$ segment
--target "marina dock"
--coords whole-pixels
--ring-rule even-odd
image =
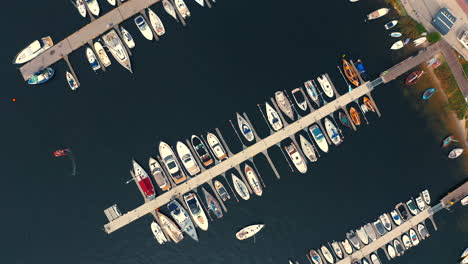
[[[196,188],[244,162],[274,146],[283,140],[293,135],[325,117],[363,96],[369,94],[373,91],[374,87],[371,82],[366,82],[360,86],[330,102],[322,107],[287,125],[282,129],[276,132],[239,152],[233,155],[209,169],[164,193],[152,200],[134,209],[111,221],[104,226],[105,232],[111,233],[136,220],[152,212],[156,209],[166,204],[175,198],[184,194]]]

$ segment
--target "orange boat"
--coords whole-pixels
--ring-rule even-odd
[[[351,107],[349,111],[350,113],[351,118],[353,122],[356,126],[359,126],[361,123],[360,117],[357,111],[354,107]]]
[[[347,78],[353,85],[358,86],[359,86],[359,82],[358,75],[354,68],[344,59],[342,60],[343,64],[343,68],[345,75]]]
[[[371,100],[370,100],[366,95],[363,99],[364,104],[369,111],[375,112],[374,102]]]

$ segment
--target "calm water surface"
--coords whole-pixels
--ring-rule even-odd
[[[219,127],[235,152],[241,148],[228,122],[236,111],[247,112],[261,136],[267,136],[267,128],[256,107],[278,90],[299,87],[303,81],[328,71],[340,92],[347,89],[336,68],[342,53],[363,59],[370,74],[374,76],[397,62],[387,48],[392,44],[382,26],[389,18],[371,23],[364,23],[364,15],[383,5],[370,0],[355,4],[344,1],[251,1],[243,3],[219,0],[215,9],[200,8],[193,1],[187,0],[193,16],[185,27],[180,26],[159,8],[154,8],[166,24],[167,34],[157,44],[144,40],[131,20],[124,24],[138,41],[132,60],[135,74],[130,74],[115,62],[106,73],[93,74],[81,49],[69,56],[83,85],[74,93],[66,87],[64,62],[56,64],[57,76],[45,85],[28,87],[10,62],[18,50],[33,40],[49,34],[57,41],[86,24],[68,1],[9,1],[4,4],[4,28],[2,71],[3,75],[1,112],[2,166],[3,235],[1,240],[4,263],[89,263],[287,263],[288,257],[305,263],[306,251],[329,241],[343,239],[346,232],[373,220],[379,215],[427,187],[435,200],[466,177],[459,171],[457,162],[448,161],[425,121],[418,116],[403,98],[397,82],[379,87],[374,95],[383,117],[370,116],[370,125],[364,125],[356,133],[347,131],[344,143],[338,148],[334,147],[303,175],[291,172],[278,148],[269,151],[281,174],[281,180],[277,180],[262,156],[256,157],[255,161],[267,185],[263,196],[239,203],[228,202],[229,211],[223,219],[210,223],[209,232],[199,232],[200,242],[196,243],[188,238],[177,245],[157,246],[149,229],[151,217],[146,217],[109,236],[101,230],[106,220],[102,210],[116,202],[124,212],[132,209],[143,202],[134,184],[125,185],[132,157],[145,164],[149,155],[155,155],[159,140],[172,143]],[[467,210],[458,209],[450,213],[444,212],[435,217],[440,231],[392,263],[454,263],[467,242],[466,229]],[[237,241],[233,234],[242,226],[263,221],[267,226],[254,241]],[[52,158],[52,151],[63,146],[71,146],[78,162],[78,176],[71,177],[69,160]],[[99,0],[103,9],[110,10],[106,1]]]

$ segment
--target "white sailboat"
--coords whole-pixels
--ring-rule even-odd
[[[311,142],[308,141],[305,137],[300,134],[299,137],[300,144],[304,154],[311,162],[316,162],[317,160],[317,156],[315,152],[314,148]]]
[[[149,18],[151,25],[158,36],[161,36],[165,34],[165,28],[159,16],[149,8],[147,9]]]
[[[268,121],[274,131],[277,131],[283,128],[283,125],[281,120],[278,114],[274,108],[268,103],[265,103],[266,113]]]
[[[131,63],[129,56],[123,44],[118,35],[114,29],[112,29],[107,33],[102,36],[102,38],[106,46],[109,50],[115,59],[125,68],[131,72],[132,72]]]
[[[77,9],[79,13],[82,17],[86,17],[86,13],[87,13],[85,5],[83,1],[84,0],[76,0],[75,2],[75,6]]]
[[[241,198],[245,200],[249,200],[250,198],[250,194],[247,188],[247,187],[243,181],[233,174],[231,175],[232,179],[234,187],[234,188]]]
[[[332,88],[329,80],[325,74],[317,78],[317,80],[319,83],[321,87],[325,94],[326,95],[330,98],[331,98],[334,96],[334,92]]]
[[[163,0],[163,2],[162,0],[163,6],[166,12],[176,20],[177,20],[177,17],[175,9],[173,5],[167,0]]]
[[[174,0],[175,7],[176,7],[182,17],[185,19],[191,16],[190,12],[188,8],[183,0]]]
[[[238,125],[240,131],[247,141],[252,142],[254,139],[255,138],[251,128],[249,124],[247,122],[242,116],[237,113],[236,112],[237,117]]]

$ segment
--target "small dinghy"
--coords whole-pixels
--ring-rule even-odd
[[[458,148],[451,150],[449,153],[448,158],[453,159],[455,159],[459,157],[464,151],[462,148]]]
[[[393,20],[389,22],[384,25],[385,29],[388,30],[394,27],[398,24],[398,21],[397,20]]]
[[[436,90],[435,88],[428,88],[428,89],[424,91],[422,95],[422,99],[427,100],[432,97]]]
[[[70,90],[75,90],[79,87],[74,77],[71,73],[67,71],[66,74],[67,83],[68,83],[70,88],[72,89]]]
[[[86,56],[88,61],[92,68],[95,72],[101,68],[101,67],[97,59],[96,55],[94,53],[91,48],[87,47],[86,50]]]
[[[230,199],[230,195],[229,194],[222,183],[217,180],[215,180],[214,183],[215,188],[219,195],[223,201],[228,201],[226,200]]]
[[[420,211],[423,211],[425,208],[425,202],[424,202],[422,197],[420,196],[419,195],[416,199],[416,203]]]
[[[153,221],[151,224],[151,230],[156,240],[159,244],[163,244],[167,242],[168,241],[161,228],[157,223]]]
[[[414,85],[424,73],[424,71],[417,71],[413,72],[406,78],[405,83],[407,85]]]
[[[396,42],[389,48],[392,50],[396,50],[401,49],[404,45],[403,41],[400,40]]]
[[[428,190],[424,190],[423,192],[422,190],[422,196],[425,203],[429,206],[431,201],[430,195]]]
[[[389,35],[392,37],[398,38],[402,36],[402,33],[398,32],[393,32]]]
[[[367,15],[367,19],[370,20],[376,19],[381,17],[387,14],[390,10],[391,9],[385,8],[381,8],[377,10],[376,10],[371,13]]]
[[[250,195],[248,190],[247,187],[243,181],[233,174],[231,175],[232,179],[234,187],[234,188],[241,198],[245,200],[249,200],[250,199]]]

